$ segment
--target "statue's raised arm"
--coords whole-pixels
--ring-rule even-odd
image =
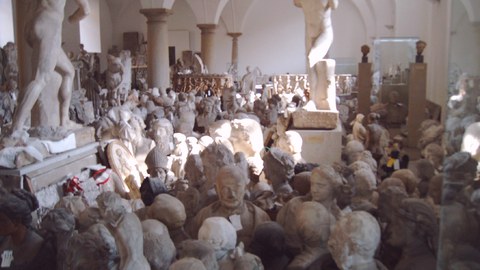
[[[77,2],[78,6],[78,7],[73,14],[69,16],[68,20],[70,23],[74,23],[78,22],[86,17],[90,14],[90,10],[89,1],[87,0],[74,0]]]

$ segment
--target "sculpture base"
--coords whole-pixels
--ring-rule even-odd
[[[91,143],[66,152],[49,157],[40,162],[31,164],[18,169],[0,169],[0,180],[5,188],[9,189],[14,188],[24,188],[34,193],[44,188],[61,181],[66,175],[78,173],[84,168],[98,163],[96,155],[97,151],[98,143]]]
[[[303,140],[302,151],[302,157],[308,162],[322,164],[327,164],[331,165],[335,162],[341,162],[342,142],[342,128],[339,122],[334,130],[318,130],[296,129],[290,129],[299,133]]]
[[[292,113],[293,128],[300,129],[324,129],[331,130],[337,128],[339,119],[338,115],[338,111],[323,110],[309,111],[303,110],[299,110]]]

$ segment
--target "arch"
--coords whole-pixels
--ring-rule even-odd
[[[360,14],[366,30],[367,37],[376,37],[376,18],[375,14],[373,10],[373,6],[369,0],[363,0],[362,4],[361,1],[351,1],[352,3],[357,9],[359,13]]]

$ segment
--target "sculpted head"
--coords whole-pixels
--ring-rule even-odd
[[[302,203],[296,216],[295,219],[298,234],[303,242],[310,247],[326,247],[327,243],[330,233],[330,222],[331,216],[327,209],[320,203],[313,201],[308,201],[303,203]]]
[[[148,210],[149,217],[158,220],[167,226],[169,230],[172,230],[180,228],[183,226],[186,220],[186,215],[185,208],[181,201],[175,197],[165,193],[156,196],[153,203]]]
[[[198,240],[203,240],[210,243],[214,248],[218,260],[227,252],[234,249],[236,245],[237,237],[236,231],[232,224],[224,217],[209,217],[203,221],[202,225],[199,230],[198,235]]]
[[[263,170],[267,180],[271,181],[273,186],[279,185],[287,182],[295,175],[294,172],[295,163],[291,155],[283,150],[276,148],[271,148],[265,155],[263,158],[264,162],[263,166],[264,166]]]
[[[432,252],[435,252],[437,246],[438,228],[437,219],[433,207],[424,200],[415,198],[406,198],[394,209],[395,217],[395,221],[391,222],[389,227],[387,229],[387,242],[393,246],[400,247],[404,247],[414,242],[422,241],[430,247]]]
[[[10,235],[16,231],[17,231],[18,226],[30,227],[32,220],[31,214],[34,210],[38,208],[38,202],[35,195],[25,190],[19,189],[15,189],[10,193],[0,187],[0,224],[2,224],[0,227],[0,236]]]
[[[337,265],[340,269],[349,269],[353,266],[372,261],[380,241],[381,234],[380,227],[376,219],[370,214],[364,211],[355,211],[345,215],[337,221],[328,241],[328,247]]]
[[[338,193],[342,183],[341,177],[331,166],[322,164],[313,170],[310,179],[311,185],[310,190],[313,201],[322,202],[329,202],[333,201]]]
[[[242,206],[248,180],[245,174],[239,167],[232,165],[228,165],[221,168],[218,173],[216,177],[216,190],[222,207],[229,209],[236,209]]]

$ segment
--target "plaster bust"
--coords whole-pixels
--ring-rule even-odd
[[[289,183],[294,175],[294,170],[295,164],[292,156],[282,150],[278,148],[272,148],[263,156],[264,166],[264,170],[265,178],[271,183],[274,191],[278,194],[288,194],[293,191]]]
[[[248,179],[246,175],[238,166],[232,165],[221,167],[216,177],[216,189],[219,200],[200,210],[191,223],[191,231],[192,235],[196,236],[203,221],[209,217],[216,216],[227,218],[234,226],[237,232],[237,241],[242,242],[247,246],[249,245],[254,232],[255,227],[259,224],[270,220],[269,216],[261,209],[256,206],[252,203],[244,200]]]
[[[376,219],[371,215],[364,211],[355,211],[347,214],[338,220],[332,232],[328,241],[328,247],[338,267],[343,270],[351,269],[360,270],[358,269],[373,270],[379,269],[374,258],[375,252],[380,242],[381,234],[380,227]]]

